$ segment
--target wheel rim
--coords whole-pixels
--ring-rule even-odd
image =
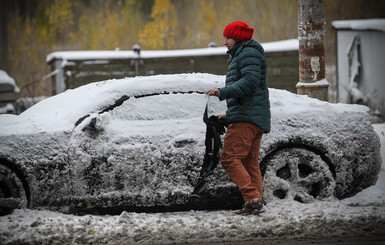
[[[264,176],[264,198],[266,201],[270,201],[278,199],[292,199],[302,203],[308,203],[330,197],[334,195],[335,181],[327,163],[317,154],[310,150],[302,148],[289,148],[276,151],[272,157],[271,155],[266,163],[266,170]]]
[[[22,182],[18,175],[7,166],[0,163],[0,215],[8,214],[16,208],[26,208],[28,205],[28,199]]]

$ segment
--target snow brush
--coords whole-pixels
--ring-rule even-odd
[[[212,175],[214,170],[217,166],[219,162],[220,156],[219,152],[222,147],[222,142],[220,136],[226,132],[225,124],[226,126],[226,119],[219,119],[218,116],[213,115],[208,118],[208,113],[209,95],[208,98],[203,116],[203,121],[206,125],[205,146],[205,153],[202,166],[197,184],[194,186],[193,195],[199,195],[203,193],[208,187],[209,181],[208,177]]]

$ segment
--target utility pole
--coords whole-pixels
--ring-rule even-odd
[[[325,77],[325,54],[324,43],[325,29],[324,6],[324,0],[298,0],[298,28],[299,50],[299,73],[300,81],[296,84],[297,94],[307,95],[311,97],[326,101],[328,100],[328,90],[329,84]]]

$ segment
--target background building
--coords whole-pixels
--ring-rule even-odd
[[[363,104],[369,106],[374,116],[378,117],[382,123],[385,119],[385,69],[384,65],[385,57],[385,19],[367,19],[363,20],[353,20],[333,21],[332,24],[336,32],[337,72],[337,94],[338,102]]]

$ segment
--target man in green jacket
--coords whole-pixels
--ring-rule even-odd
[[[206,94],[210,96],[217,96],[221,101],[226,99],[227,105],[227,109],[226,114],[219,115],[219,118],[225,118],[229,126],[224,139],[224,146],[220,161],[229,176],[241,192],[245,203],[242,209],[238,213],[244,215],[255,213],[260,213],[266,210],[263,203],[262,190],[262,177],[258,161],[262,134],[270,132],[270,110],[269,93],[266,78],[266,63],[264,57],[264,49],[259,43],[252,39],[254,29],[250,27],[244,22],[240,21],[236,21],[231,23],[225,27],[223,34],[225,39],[224,44],[228,49],[229,59],[229,65],[226,77],[226,82],[225,87],[209,89]]]

